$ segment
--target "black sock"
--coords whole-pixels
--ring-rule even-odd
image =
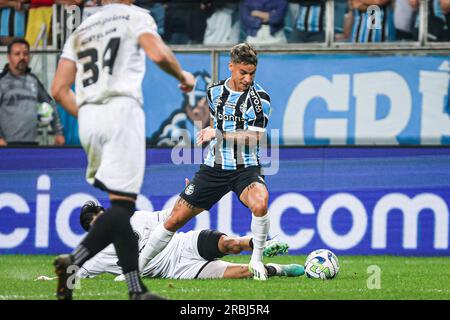
[[[269,277],[275,276],[276,275],[276,271],[275,267],[271,266],[264,265],[267,271]]]
[[[253,249],[254,248],[253,239],[252,237],[249,241],[249,246]]]
[[[143,284],[139,276],[138,263],[138,243],[131,226],[130,219],[135,210],[135,203],[127,200],[113,200],[110,207],[104,214],[100,215],[86,237],[78,247],[72,253],[75,265],[80,266],[111,243],[114,244],[123,272],[126,277],[127,282],[130,292],[146,292],[147,290]]]
[[[114,241],[113,237],[117,232],[117,226],[119,226],[124,222],[120,211],[126,211],[125,218],[128,222],[135,210],[135,206],[134,202],[123,200],[113,200],[111,203],[111,207],[103,214],[98,217],[95,223],[90,229],[88,234],[79,246],[74,250],[72,254],[75,265],[80,266]]]
[[[135,206],[133,202],[120,200],[121,201],[112,201],[112,208],[117,219],[114,230],[114,237],[113,241],[119,260],[124,275],[130,292],[137,293],[142,292],[146,292],[147,290],[140,279],[138,267],[138,257],[139,253],[138,246],[138,240],[135,236],[130,223],[130,219],[134,212]]]

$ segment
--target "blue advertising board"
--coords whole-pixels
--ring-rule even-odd
[[[287,241],[290,246],[290,254],[305,254],[318,248],[328,248],[339,254],[380,254],[434,256],[449,256],[450,148],[380,147],[374,148],[352,147],[310,147],[306,148],[289,148],[268,152],[262,161],[266,168],[266,181],[270,192],[269,211],[271,221],[270,236]],[[86,160],[83,150],[77,148],[53,149],[21,149],[7,148],[0,151],[0,254],[52,254],[68,252],[80,242],[85,233],[79,225],[79,209],[86,200],[94,199],[108,207],[107,195],[87,184],[84,179]],[[147,154],[146,173],[143,187],[137,202],[137,209],[151,211],[171,208],[184,185],[184,177],[192,178],[198,167],[195,155],[187,151],[184,160],[180,161],[176,149],[148,149]],[[247,235],[250,231],[251,215],[234,194],[229,193],[208,212],[203,212],[183,227],[182,231],[207,228],[217,229],[229,235]]]
[[[386,145],[449,144],[450,140],[450,58],[446,56],[386,56],[348,55],[308,55],[262,54],[259,58],[256,81],[262,85],[270,95],[273,108],[268,128],[280,130],[280,144],[285,145],[365,145],[382,144]],[[223,55],[220,59],[219,78],[228,78],[228,55]]]
[[[267,54],[260,54],[256,80],[271,96],[272,111],[268,127],[270,134],[277,129],[279,139],[271,142],[283,145],[430,145],[450,145],[450,58],[446,56],[382,56],[337,54],[333,55]],[[174,146],[183,138],[185,143],[193,143],[196,132],[209,123],[208,107],[205,97],[206,86],[211,82],[211,57],[209,53],[181,54],[176,55],[185,69],[194,73],[197,80],[195,89],[192,93],[184,94],[177,88],[177,81],[163,72],[152,61],[147,61],[147,70],[142,86],[146,119],[146,131],[149,142],[152,146]],[[75,124],[68,117],[62,117],[69,143],[78,143]],[[227,54],[221,54],[219,60],[219,78],[224,79],[229,76],[228,65],[229,59]]]

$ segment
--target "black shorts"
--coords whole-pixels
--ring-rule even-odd
[[[264,176],[261,172],[262,170],[260,166],[243,167],[236,170],[225,170],[212,167],[202,164],[189,185],[180,194],[179,196],[195,207],[208,210],[226,194],[231,191],[235,192],[238,197],[239,198],[244,189],[254,182],[258,182],[265,185]]]
[[[198,238],[197,245],[198,251],[201,257],[208,261],[212,261],[216,259],[222,258],[225,254],[219,251],[218,243],[221,237],[225,234],[216,230],[206,229],[201,231]]]

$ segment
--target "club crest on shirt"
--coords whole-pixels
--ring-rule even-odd
[[[244,104],[241,104],[239,108],[242,114],[243,114],[247,111],[247,107],[246,103],[242,103]]]
[[[185,192],[186,195],[191,195],[193,194],[195,189],[195,185],[191,184],[190,184],[186,187]]]

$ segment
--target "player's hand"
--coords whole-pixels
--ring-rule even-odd
[[[2,138],[0,138],[0,146],[7,146],[8,145],[6,141],[7,140],[5,140]]]
[[[193,89],[195,85],[195,79],[193,75],[189,72],[184,70],[182,72],[184,77],[184,81],[183,79],[178,86],[183,92],[187,93],[193,90]]]
[[[203,129],[197,134],[197,138],[196,141],[198,145],[201,145],[210,141],[215,138],[216,134],[216,130],[210,127],[208,127]]]

